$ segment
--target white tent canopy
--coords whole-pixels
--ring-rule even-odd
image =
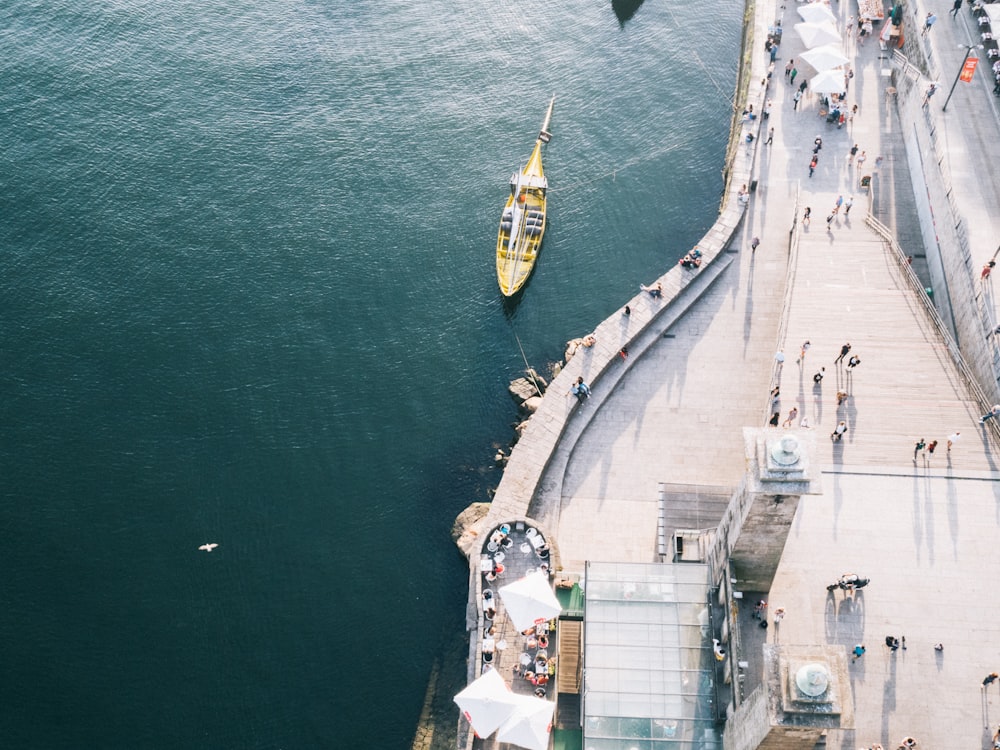
[[[489,669],[455,696],[454,700],[478,736],[487,737],[512,715],[522,697],[514,694],[495,670]]]
[[[843,92],[846,87],[845,72],[841,69],[834,69],[821,72],[809,81],[809,88],[814,92],[822,94],[839,93]]]
[[[529,750],[547,750],[549,742],[555,703],[543,699],[527,696],[517,696],[519,701],[512,714],[500,727],[497,733],[497,740],[514,744]]]
[[[830,22],[823,22],[821,23],[803,23],[795,24],[794,29],[799,34],[807,48],[812,48],[826,44],[837,43],[841,42],[841,36],[837,29]]]
[[[843,65],[850,60],[842,51],[838,45],[832,44],[827,44],[802,53],[798,56],[804,60],[818,72],[829,70]]]
[[[499,593],[507,614],[517,631],[523,631],[532,627],[538,622],[550,619],[559,615],[561,611],[561,606],[552,589],[547,576],[538,570],[521,579],[499,589]]]
[[[803,5],[800,5],[797,10],[803,21],[811,23],[819,23],[826,21],[832,24],[837,20],[828,6],[821,2],[814,2]]]

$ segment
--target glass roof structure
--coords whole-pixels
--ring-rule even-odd
[[[588,562],[585,579],[583,728],[584,750],[707,750],[721,747],[721,735],[715,721],[715,663],[709,614],[709,567],[699,564],[649,564]]]

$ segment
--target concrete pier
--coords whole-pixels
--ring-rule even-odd
[[[774,410],[784,419],[795,407],[794,429],[814,433],[818,494],[800,498],[770,590],[760,593],[788,613],[779,627],[760,633],[747,610],[736,613],[736,625],[752,630],[743,648],[807,643],[845,650],[865,642],[867,654],[848,666],[853,727],[829,729],[827,747],[896,746],[903,736],[914,736],[926,747],[983,747],[1000,721],[1000,694],[981,689],[982,676],[1000,668],[1000,624],[992,579],[1000,564],[1000,441],[996,420],[978,421],[998,398],[997,312],[991,283],[978,275],[1000,241],[1000,190],[993,165],[1000,164],[1000,115],[984,78],[960,85],[944,113],[944,92],[924,101],[926,85],[959,69],[966,39],[975,32],[968,8],[942,17],[927,36],[919,33],[919,22],[930,8],[907,5],[904,57],[852,36],[844,45],[854,71],[847,98],[860,112],[841,129],[826,122],[811,91],[795,110],[783,66],[805,49],[792,28],[799,20],[793,3],[778,7],[774,0],[756,5],[746,98],[758,113],[771,98],[772,115],[749,125],[758,135],[753,148],[734,150],[734,177],[719,226],[705,242],[707,261],[696,273],[674,267],[664,276],[665,298],[635,297],[628,320],[617,314],[597,327],[597,346],[574,359],[552,386],[513,455],[483,529],[505,518],[539,518],[557,539],[564,571],[581,572],[586,561],[661,561],[657,535],[659,499],[684,486],[724,495],[745,481],[744,427],[780,432],[766,423]],[[826,585],[848,570],[873,578],[869,587],[849,598],[826,593]],[[764,38],[778,19],[785,29],[772,80],[767,84]],[[579,407],[563,395],[579,374],[592,384],[593,397]],[[886,635],[906,636],[908,649],[894,652],[880,646]],[[858,7],[847,2],[832,6],[842,29]],[[745,210],[735,198],[741,184],[758,182]],[[853,368],[835,360],[846,342],[861,362]],[[822,137],[818,168],[810,178],[808,166],[816,136]],[[827,222],[839,196],[854,202]],[[938,441],[934,453],[914,450],[918,440]],[[748,669],[763,672],[763,657],[757,652]],[[848,426],[842,440],[830,435],[841,420]],[[626,342],[631,356],[624,363],[615,356]],[[803,63],[796,84],[813,74]],[[855,142],[867,159],[849,156]],[[947,439],[961,435],[949,452]]]

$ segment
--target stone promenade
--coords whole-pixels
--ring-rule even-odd
[[[578,439],[561,443],[536,496],[530,510],[555,533],[565,571],[582,571],[585,560],[656,561],[657,496],[664,487],[698,485],[728,492],[745,474],[742,426],[764,426],[772,409],[770,390],[779,386],[781,420],[796,407],[795,427],[816,430],[824,494],[802,500],[769,600],[789,613],[780,627],[767,634],[785,643],[866,644],[868,653],[851,667],[857,729],[832,733],[827,745],[849,750],[879,742],[889,749],[910,734],[926,748],[985,748],[1000,719],[1000,694],[979,689],[983,675],[1000,668],[1000,609],[997,602],[1000,561],[1000,443],[977,421],[984,407],[968,387],[909,277],[910,270],[867,225],[869,194],[858,182],[870,174],[879,191],[881,219],[897,230],[905,251],[923,261],[901,131],[887,88],[889,61],[874,42],[847,45],[855,69],[848,100],[859,105],[859,116],[841,130],[819,118],[817,98],[809,94],[796,111],[783,74],[785,62],[803,50],[791,26],[799,20],[793,4],[758,7],[755,70],[765,67],[762,46],[770,22],[783,16],[784,37],[769,93],[773,115],[761,124],[759,143],[775,128],[773,145],[761,145],[752,167],[758,182],[730,266],[684,317],[657,332],[657,342],[622,366],[628,368],[612,391],[595,395],[573,418],[588,420]],[[971,172],[970,155],[992,147],[975,138],[1000,139],[1000,127],[988,128],[981,124],[965,133],[949,126],[948,136],[963,141],[953,179],[974,182],[964,209],[976,232],[993,225],[989,176]],[[850,570],[874,579],[853,603],[827,594],[824,586]],[[948,111],[994,106],[970,102],[989,93],[969,88],[956,93]],[[846,342],[861,362],[854,370],[833,362]],[[908,649],[893,654],[879,644],[889,635],[906,636]],[[808,166],[816,136],[822,137],[818,169],[810,178]],[[914,444],[919,439],[939,442],[934,455],[914,454]],[[858,7],[845,2],[832,7],[843,25]],[[849,215],[843,208],[826,224],[839,195],[854,200]],[[849,426],[843,442],[827,437],[841,419]],[[848,152],[855,142],[868,156],[860,167]],[[941,55],[962,62],[941,33]],[[949,454],[945,442],[954,433],[962,435]],[[811,342],[803,363],[796,361],[804,341]],[[800,220],[807,205],[813,217],[806,226]],[[812,72],[801,64],[798,83]],[[760,247],[751,252],[751,237],[760,237]],[[824,377],[817,386],[812,376],[822,368]],[[838,406],[837,391],[848,394]]]

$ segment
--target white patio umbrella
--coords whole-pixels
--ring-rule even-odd
[[[840,32],[829,22],[823,22],[821,23],[800,23],[794,25],[795,31],[799,34],[807,48],[811,48],[827,44],[841,42]]]
[[[820,23],[826,21],[832,24],[836,22],[836,18],[828,6],[821,2],[815,2],[801,5],[796,9],[803,21],[811,23]]]
[[[561,611],[561,606],[552,589],[547,576],[538,570],[516,581],[499,589],[498,591],[510,619],[518,631],[524,631],[534,626],[538,622],[556,617]]]
[[[454,697],[454,702],[458,705],[478,736],[487,737],[512,715],[521,697],[511,691],[496,670],[489,669]]]
[[[548,748],[554,710],[555,706],[554,702],[528,696],[518,696],[520,699],[512,714],[497,730],[497,741],[511,743],[530,750],[544,750]]]
[[[804,60],[818,72],[832,69],[843,65],[849,61],[848,57],[844,55],[838,45],[828,44],[807,51],[800,54],[799,58]]]
[[[809,87],[813,92],[822,94],[839,93],[843,92],[846,86],[845,81],[845,72],[841,69],[834,69],[821,72],[809,80]]]

